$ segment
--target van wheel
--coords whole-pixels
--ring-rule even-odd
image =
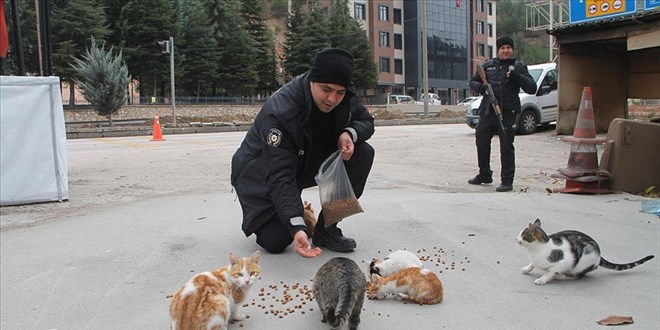
[[[531,134],[535,132],[538,124],[538,120],[534,112],[530,110],[526,110],[521,113],[518,129],[519,134]]]

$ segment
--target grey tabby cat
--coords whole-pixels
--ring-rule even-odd
[[[537,218],[534,223],[523,229],[516,239],[517,243],[527,249],[531,260],[530,264],[522,269],[523,274],[529,273],[536,267],[546,272],[533,282],[538,285],[546,284],[554,279],[578,279],[583,277],[589,272],[594,270],[600,266],[613,270],[624,270],[632,268],[652,259],[653,255],[647,256],[637,261],[625,264],[617,264],[609,262],[601,256],[599,245],[590,236],[578,231],[562,231],[548,236],[541,228],[541,221]]]
[[[327,261],[324,265],[320,267],[315,276],[313,282],[313,291],[314,297],[318,304],[322,314],[322,322],[326,322],[330,325],[332,329],[338,329],[343,327],[347,320],[349,329],[356,329],[360,322],[360,315],[365,295],[366,287],[366,280],[365,275],[354,261],[348,258],[342,257],[336,257]]]

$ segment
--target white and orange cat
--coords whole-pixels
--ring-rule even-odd
[[[390,295],[394,295],[396,299],[403,300],[412,301],[419,304],[437,304],[442,302],[443,298],[443,286],[440,280],[436,274],[430,270],[422,267],[409,267],[394,273],[388,276],[382,277],[374,272],[371,276],[371,281],[367,287],[367,292],[369,299],[383,299]]]
[[[412,252],[404,250],[398,250],[391,253],[383,259],[376,258],[372,260],[369,266],[369,274],[378,274],[383,278],[406,268],[415,267],[421,268],[423,265],[420,259]]]
[[[172,321],[172,329],[176,330],[199,329],[226,329],[230,320],[240,321],[245,317],[239,311],[240,304],[244,301],[250,287],[261,276],[261,270],[259,265],[260,257],[260,252],[256,251],[248,258],[241,258],[232,253],[229,254],[230,264],[212,271],[204,272],[196,275],[174,294],[169,307],[170,316]]]

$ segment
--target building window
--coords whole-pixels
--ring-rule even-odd
[[[403,35],[395,33],[394,36],[394,48],[397,49],[403,49],[403,45],[402,36]]]
[[[359,20],[366,20],[365,8],[365,4],[361,3],[355,3],[354,13],[354,17]]]
[[[381,57],[380,60],[380,72],[385,73],[389,73],[390,71],[390,59],[387,57]]]
[[[394,62],[395,66],[394,71],[395,74],[403,74],[403,60],[401,59],[395,59]]]
[[[484,57],[485,57],[485,45],[482,43],[477,43],[477,56]]]
[[[379,42],[380,47],[384,47],[389,48],[390,46],[390,32],[380,31],[380,44]]]
[[[492,2],[488,2],[487,4],[487,8],[488,14],[489,16],[493,16],[493,6]]]
[[[476,3],[477,8],[477,12],[484,12],[484,0],[477,0]]]
[[[488,52],[489,58],[491,58],[495,57],[493,53],[493,48],[490,44],[488,47]]]
[[[395,8],[393,10],[393,23],[396,24],[401,24],[402,22],[402,13],[401,9]]]
[[[481,35],[485,34],[484,26],[484,22],[482,21],[477,21],[476,26],[476,33]]]
[[[389,6],[379,5],[379,20],[382,21],[389,21]]]
[[[489,37],[493,37],[494,33],[493,35],[493,26],[492,24],[488,24],[488,35]]]

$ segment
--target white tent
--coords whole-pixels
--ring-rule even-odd
[[[65,124],[58,77],[0,76],[0,205],[10,205],[69,200]]]

